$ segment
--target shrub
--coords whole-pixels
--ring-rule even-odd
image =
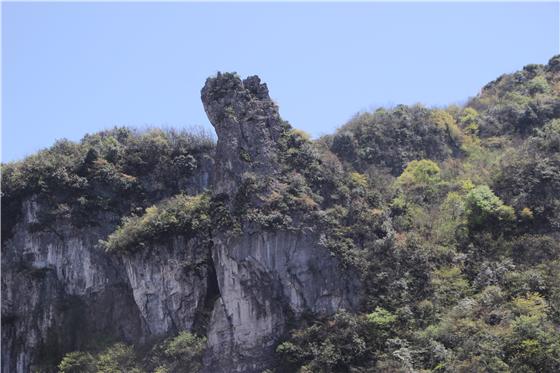
[[[23,160],[2,165],[2,236],[8,240],[21,212],[22,203],[33,196],[39,202],[45,218],[40,223],[44,228],[57,220],[56,207],[62,204],[68,206],[68,213],[64,217],[77,227],[98,224],[98,213],[109,212],[121,215],[128,214],[137,207],[145,207],[162,199],[181,192],[201,191],[204,186],[189,180],[206,156],[210,154],[214,145],[212,138],[203,132],[193,133],[182,131],[154,129],[138,131],[127,128],[116,128],[86,136],[78,143],[60,139],[53,146]]]
[[[553,260],[560,257],[560,242],[553,237],[547,235],[525,234],[514,238],[511,243],[511,254],[516,263],[527,265],[527,264],[534,265],[543,262]]]
[[[402,190],[406,196],[406,199],[419,203],[434,202],[434,197],[436,197],[440,188],[443,183],[440,176],[440,168],[434,161],[422,159],[424,160],[413,160],[408,164],[401,175],[396,180],[396,186]]]
[[[409,163],[401,175],[397,179],[397,184],[405,188],[418,185],[432,185],[440,181],[440,169],[436,163],[430,160],[414,160]]]
[[[521,315],[512,322],[512,335],[508,337],[506,349],[507,353],[512,369],[516,371],[533,372],[554,372],[560,370],[560,338],[557,331],[553,330],[554,326],[538,315]]]
[[[291,371],[297,371],[299,367],[304,367],[304,371],[323,372],[343,372],[348,371],[348,367],[362,365],[372,358],[368,355],[366,330],[362,318],[340,310],[332,319],[319,322],[305,328],[293,331],[289,340],[282,343],[278,346],[276,351]]]
[[[460,147],[464,136],[461,130],[458,126],[453,116],[449,112],[442,110],[436,109],[432,111],[432,119],[436,125],[446,130],[449,136],[453,142],[456,147]]]
[[[317,159],[317,155],[307,133],[296,129],[292,129],[285,132],[279,142],[281,155],[285,163],[286,163],[292,168],[301,172],[312,171],[313,164]]]
[[[144,373],[138,363],[138,359],[132,347],[121,343],[116,343],[106,348],[95,356],[87,352],[70,352],[64,356],[58,367],[60,373],[115,373],[119,372],[136,373]]]
[[[202,355],[206,346],[206,338],[194,335],[187,331],[182,331],[175,337],[169,339],[156,349],[156,355],[152,359],[158,366],[158,371],[167,373],[198,372],[202,366]]]
[[[359,188],[366,189],[368,185],[368,179],[366,175],[358,173],[359,172],[353,172],[350,174],[352,182],[355,186]]]
[[[436,241],[447,244],[452,244],[455,240],[457,231],[464,223],[465,205],[464,196],[456,192],[449,192],[445,199],[439,207],[439,211],[433,231]]]
[[[541,76],[536,76],[536,77],[527,82],[527,89],[530,95],[534,95],[540,93],[547,93],[550,91],[550,87],[547,81],[544,76],[540,75]]]
[[[454,267],[446,267],[434,271],[432,274],[432,278],[431,283],[435,290],[435,298],[440,306],[446,307],[455,304],[461,299],[470,294],[470,284],[461,272],[460,268]]]
[[[376,307],[375,311],[366,315],[366,318],[368,322],[377,327],[387,327],[391,326],[395,322],[397,318],[395,315],[381,307]]]
[[[537,232],[555,231],[560,228],[560,183],[560,120],[553,120],[541,129],[535,131],[534,135],[527,139],[524,144],[511,153],[500,165],[500,172],[496,175],[494,187],[501,196],[518,210],[526,208],[530,209],[532,218],[527,213],[523,215],[526,229]]]
[[[142,216],[125,217],[121,224],[115,232],[111,233],[103,243],[108,251],[131,251],[140,249],[149,243],[158,241],[170,234],[177,234],[192,237],[198,235],[205,237],[208,233],[210,220],[209,213],[209,199],[207,195],[203,194],[194,197],[180,194],[157,205],[147,208]]]
[[[506,134],[526,137],[535,128],[540,128],[552,119],[557,118],[560,114],[560,97],[552,88],[557,80],[557,73],[551,65],[546,67],[539,65],[534,66],[512,74],[504,75],[484,87],[480,94],[469,102],[468,106],[478,111],[481,115],[477,121],[480,128],[480,135],[484,137],[497,136],[502,136]],[[555,63],[552,59],[550,63]]]
[[[512,222],[515,218],[515,213],[512,207],[505,205],[501,199],[493,193],[491,189],[486,185],[482,185],[476,187],[469,192],[466,197],[466,206],[468,222],[471,229],[479,230],[485,227],[492,228],[497,226],[504,222]]]
[[[71,352],[65,355],[59,365],[58,364],[59,373],[96,373],[96,369],[95,367],[96,361],[90,353],[77,351],[75,352]]]
[[[479,123],[478,125],[479,118],[479,114],[474,108],[468,107],[463,110],[463,111],[461,116],[459,122],[464,132],[471,135],[478,135],[479,129]]]
[[[146,345],[136,351],[132,346],[121,343],[116,343],[107,347],[98,353],[82,352],[78,351],[66,354],[58,366],[60,373],[146,373],[150,372],[159,373],[167,373],[198,372],[201,367],[202,354],[206,346],[206,338],[196,336],[184,330],[176,336],[167,339],[153,346],[150,351],[146,353]],[[138,356],[143,349],[143,356]]]
[[[511,303],[511,308],[513,312],[517,317],[523,315],[540,318],[545,318],[549,307],[546,301],[540,294],[536,293],[528,293],[528,294],[514,298]]]
[[[352,132],[347,131],[343,131],[333,136],[332,144],[331,149],[333,153],[338,154],[342,158],[350,161],[354,161],[356,156],[356,150],[357,144],[354,139]]]
[[[97,373],[113,373],[117,372],[138,373],[142,373],[142,370],[138,367],[136,362],[137,358],[132,347],[122,343],[118,343],[109,347],[97,356]]]

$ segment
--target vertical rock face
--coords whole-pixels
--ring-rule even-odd
[[[107,234],[103,227],[97,228],[78,229],[69,224],[57,226],[57,232],[28,232],[28,224],[35,222],[40,205],[31,199],[23,204],[23,221],[16,226],[14,237],[3,247],[2,267],[2,372],[28,372],[34,365],[40,372],[42,364],[55,364],[63,352],[87,347],[92,340],[105,337],[129,340],[142,340],[144,327],[129,289],[127,280],[120,269],[118,260],[107,255],[96,243]]]
[[[196,240],[187,240],[183,237],[179,236],[172,238],[168,244],[162,245],[157,245],[133,254],[124,256],[123,261],[134,299],[148,330],[148,335],[165,335],[170,331],[192,330],[200,312],[204,311],[205,298],[209,289],[207,279],[209,274],[208,251],[207,245]]]
[[[341,271],[338,260],[325,249],[317,245],[315,237],[296,232],[264,232],[242,227],[243,234],[234,238],[221,232],[214,232],[212,253],[221,296],[215,305],[208,331],[209,345],[205,359],[206,372],[259,372],[270,366],[275,345],[285,331],[289,318],[297,318],[304,312],[331,314],[342,308],[349,310],[357,308],[359,288],[357,279]],[[258,178],[273,177],[280,172],[278,140],[290,127],[281,120],[276,106],[269,97],[267,87],[255,76],[242,80],[235,75],[225,73],[208,79],[202,91],[202,100],[208,116],[218,135],[215,163],[215,173],[213,191],[215,195],[225,194],[234,199],[245,173],[250,172]]]
[[[215,286],[208,279],[212,267],[207,244],[196,240],[185,240],[182,236],[171,237],[167,243],[157,244],[127,255],[108,254],[98,243],[115,229],[113,216],[100,217],[98,227],[75,228],[69,221],[56,223],[56,232],[29,231],[29,226],[35,222],[42,205],[32,199],[23,203],[22,219],[14,228],[13,237],[2,245],[2,344],[1,373],[51,372],[65,352],[79,350],[86,350],[108,341],[120,341],[138,345],[185,330],[205,331],[209,310],[207,297],[212,297]]]
[[[341,271],[338,261],[323,248],[317,246],[313,239],[302,234],[281,231],[249,234],[223,241],[216,237],[213,254],[221,297],[215,306],[208,333],[209,347],[206,359],[206,372],[260,372],[272,364],[272,354],[278,340],[285,333],[288,320],[297,320],[305,311],[320,314],[331,314],[340,309],[353,310],[358,307],[359,283],[352,275]]]
[[[233,194],[239,185],[242,175],[246,172],[253,172],[259,175],[270,175],[278,171],[277,166],[276,145],[285,128],[280,118],[276,104],[270,99],[267,86],[261,83],[259,77],[253,76],[242,81],[237,75],[229,73],[220,73],[215,77],[208,79],[201,93],[202,101],[208,117],[215,129],[218,137],[216,152],[217,163],[214,170],[214,178],[213,193],[218,194]]]

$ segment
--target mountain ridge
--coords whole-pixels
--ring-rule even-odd
[[[430,108],[402,105],[357,116],[335,133],[313,140],[281,118],[265,84],[256,76],[243,79],[230,72],[208,78],[201,92],[202,103],[219,138],[215,144],[209,137],[173,130],[154,129],[141,133],[122,127],[86,136],[80,143],[61,140],[51,148],[17,162],[2,165],[2,372],[53,371],[216,372],[473,371],[554,371],[559,368],[560,266],[560,56],[554,56],[547,65],[531,65],[489,83],[463,107]]]

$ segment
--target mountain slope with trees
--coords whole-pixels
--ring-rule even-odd
[[[313,140],[281,118],[259,77],[241,78],[228,72],[208,79],[202,91],[202,101],[219,138],[216,143],[209,135],[152,129],[144,133],[121,127],[87,136],[78,144],[63,139],[50,148],[21,161],[2,165],[2,273],[2,371],[94,372],[560,372],[560,56],[555,56],[545,65],[530,65],[489,83],[463,106],[436,108],[402,105],[357,115],[333,134]],[[97,329],[98,316],[86,310],[94,296],[101,294],[116,324]],[[97,265],[93,274],[75,274],[78,260],[64,259],[78,248]],[[111,306],[118,297],[134,322],[119,324],[123,317]],[[19,302],[15,294],[27,284],[34,308]],[[84,334],[66,335],[68,319],[84,324]],[[44,309],[60,310],[60,318],[42,314]],[[71,243],[84,232],[89,241]]]

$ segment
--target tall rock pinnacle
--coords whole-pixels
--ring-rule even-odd
[[[285,130],[286,126],[280,118],[277,105],[270,99],[267,86],[261,82],[259,76],[251,76],[242,81],[236,74],[228,73],[219,73],[214,77],[208,78],[201,92],[201,98],[206,112],[211,123],[215,128],[218,138],[216,153],[216,165],[214,173],[214,194],[233,194],[239,185],[244,173],[251,172],[259,176],[268,176],[274,174],[277,170],[277,141]]]

